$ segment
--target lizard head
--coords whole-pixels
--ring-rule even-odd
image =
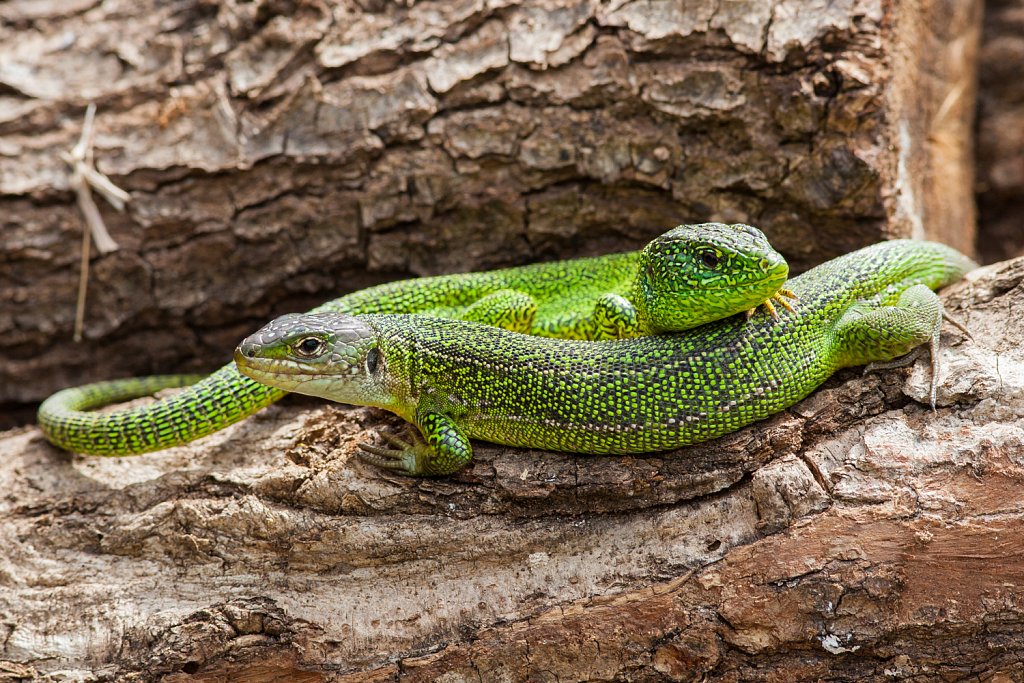
[[[773,248],[760,230],[744,224],[705,223],[679,226],[650,242],[641,253],[640,264],[633,288],[633,303],[654,332],[685,328],[755,308],[778,291],[788,278],[788,265],[783,257]]]
[[[385,406],[390,402],[390,394],[384,376],[384,362],[377,331],[362,319],[338,313],[284,314],[242,341],[235,350],[234,359],[241,373],[263,384],[285,390],[358,405]]]

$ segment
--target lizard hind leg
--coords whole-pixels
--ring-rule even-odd
[[[931,354],[931,370],[930,405],[935,409],[939,372],[939,340],[944,308],[938,296],[925,285],[919,284],[906,288],[893,305],[857,304],[851,306],[836,324],[835,332],[845,365],[869,364],[869,370],[897,367],[908,364],[922,353],[916,349],[927,342]]]
[[[460,317],[463,321],[476,322],[497,327],[511,331],[526,334],[531,333],[538,308],[536,301],[529,295],[515,289],[502,289],[483,296],[467,308]]]

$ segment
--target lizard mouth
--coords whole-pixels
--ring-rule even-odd
[[[767,276],[757,280],[753,280],[745,282],[739,284],[735,283],[716,287],[704,286],[700,288],[702,291],[709,292],[732,291],[730,292],[745,291],[760,288],[766,284],[777,282],[781,285],[787,280],[787,274]],[[685,291],[692,291],[688,287]]]
[[[329,381],[340,378],[345,378],[360,374],[360,367],[355,364],[342,366],[316,367],[289,359],[273,358],[273,359],[245,356],[240,349],[236,349],[234,356],[235,363],[242,374],[258,382],[287,391],[294,391],[300,393],[308,393],[299,388],[310,383]]]
[[[263,383],[283,388],[284,383],[295,387],[313,377],[310,371],[299,364],[290,362],[286,360],[272,360],[248,357],[242,354],[237,348],[234,354],[234,360],[240,372],[250,378]]]
[[[740,284],[736,284],[719,287],[708,287],[705,291],[720,291],[733,290],[731,291],[752,289],[770,283],[778,281],[780,283],[785,281],[787,277],[772,276]]]

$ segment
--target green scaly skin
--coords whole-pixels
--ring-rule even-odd
[[[892,360],[927,342],[931,343],[935,382],[938,336],[944,311],[934,289],[956,280],[976,264],[942,244],[904,240],[878,244],[833,260],[790,281],[789,286],[801,301],[799,309],[774,322],[763,312],[746,321],[738,316],[684,332],[599,343],[535,338],[466,322],[397,315],[353,316],[332,313],[283,316],[242,342],[234,357],[244,375],[280,388],[348,403],[389,409],[417,426],[424,439],[411,444],[389,435],[384,437],[394,448],[361,445],[371,463],[417,476],[454,473],[471,461],[470,437],[512,446],[592,454],[643,453],[677,448],[721,436],[794,405],[841,367]]]
[[[381,313],[413,313],[478,322],[541,336],[580,339],[606,339],[685,329],[766,304],[774,313],[770,299],[790,308],[779,292],[788,274],[788,266],[758,229],[741,225],[704,224],[677,227],[651,242],[642,251],[483,272],[414,279],[368,288],[328,302],[313,311],[352,314]],[[195,377],[168,376],[97,383],[56,392],[41,405],[37,419],[48,441],[64,449],[94,455],[129,455],[180,445],[220,430],[278,400],[285,392],[259,384],[239,374],[233,362],[180,393],[142,407],[103,413],[86,412],[104,405],[195,382]]]

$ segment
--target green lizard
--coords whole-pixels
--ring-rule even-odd
[[[651,242],[642,251],[475,273],[431,277],[389,283],[345,295],[313,310],[340,313],[415,313],[480,322],[541,336],[587,339],[626,337],[688,328],[763,305],[776,316],[773,300],[791,311],[783,287],[789,267],[758,229],[743,225],[704,224],[677,227]],[[47,439],[62,448],[88,454],[127,455],[179,445],[217,431],[278,400],[285,393],[245,378],[232,362],[208,377],[173,375],[103,382],[59,391],[41,404],[37,419]],[[142,407],[105,413],[86,411],[109,404],[151,394],[159,389],[192,385],[189,389]]]
[[[642,453],[676,448],[718,437],[784,409],[806,396],[839,368],[898,358],[926,342],[931,342],[934,403],[942,303],[932,289],[945,286],[976,265],[970,259],[939,243],[906,240],[881,243],[827,262],[788,283],[801,302],[798,312],[775,322],[762,312],[749,320],[734,317],[684,332],[603,342],[542,339],[466,322],[409,315],[295,314],[279,318],[244,340],[234,354],[242,373],[278,388],[348,403],[386,408],[417,426],[423,438],[412,443],[384,434],[392,449],[363,444],[364,458],[377,465],[419,476],[454,473],[471,461],[470,437],[507,445],[591,454]]]

